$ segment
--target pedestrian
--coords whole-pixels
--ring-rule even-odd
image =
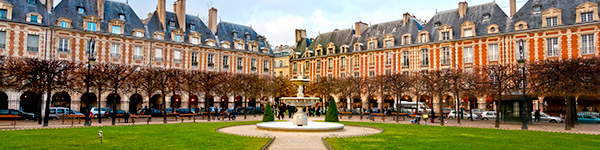
[[[428,125],[427,124],[429,117],[428,113],[426,109],[424,109],[423,113],[424,125]]]
[[[538,108],[535,112],[534,117],[535,115],[534,119],[535,117],[534,122],[540,122],[540,111]]]
[[[431,122],[432,124],[436,122],[434,121],[436,117],[435,112],[436,111],[432,111],[431,114]]]
[[[317,117],[320,117],[321,115],[321,107],[317,108]]]
[[[130,117],[130,113],[128,112],[127,111],[124,115],[124,122],[127,123],[128,123],[129,117]]]
[[[284,107],[282,103],[278,108],[278,116],[277,116],[279,120],[285,119],[284,118],[286,110],[285,109],[285,105]]]

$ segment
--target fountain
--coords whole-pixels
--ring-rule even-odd
[[[308,79],[303,79],[301,74],[299,79],[291,79],[292,83],[298,86],[298,92],[296,97],[284,97],[280,98],[281,102],[282,102],[290,106],[295,106],[298,111],[294,115],[291,122],[272,122],[260,123],[256,126],[261,129],[273,130],[296,131],[323,131],[336,130],[343,129],[344,125],[339,123],[317,122],[308,122],[307,114],[303,111],[304,107],[313,106],[318,103],[320,99],[311,97],[305,97],[303,91],[305,86],[309,84],[310,80]]]

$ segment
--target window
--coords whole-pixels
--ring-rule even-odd
[[[442,40],[450,40],[450,35],[448,31],[446,32],[442,32]]]
[[[464,63],[473,63],[473,48],[471,47],[465,47],[463,51],[463,55]]]
[[[328,69],[331,70],[333,69],[333,58],[329,58],[328,61]]]
[[[112,33],[115,34],[121,34],[121,26],[112,26]]]
[[[158,61],[162,61],[163,60],[162,57],[162,49],[156,49],[155,52],[155,60]]]
[[[119,19],[121,20],[125,20],[126,19],[125,16],[126,18],[125,14],[119,14]]]
[[[69,27],[69,23],[65,21],[61,21],[61,27],[64,28],[68,28]]]
[[[156,39],[161,40],[163,39],[163,36],[159,34],[157,36],[156,34]]]
[[[110,53],[111,57],[120,57],[120,44],[112,43],[110,47],[111,47],[111,51]]]
[[[27,3],[33,5],[35,5],[37,0],[27,0]]]
[[[442,52],[441,65],[449,65],[451,61],[450,49],[447,47],[442,47]]]
[[[393,40],[386,40],[385,43],[385,47],[392,47],[393,46],[392,41]]]
[[[85,9],[82,7],[77,7],[77,12],[80,14],[84,14],[85,13]]]
[[[341,57],[340,60],[340,69],[342,70],[346,68],[346,58],[345,57]]]
[[[178,42],[182,42],[182,36],[180,35],[175,35],[175,37],[174,41]]]
[[[464,37],[469,37],[473,36],[473,32],[472,28],[467,28],[469,29],[465,29],[464,32]]]
[[[5,49],[6,45],[6,32],[4,31],[0,31],[0,49]]]
[[[403,51],[403,58],[402,67],[404,68],[409,67],[410,60],[409,56],[409,52],[407,51]]]
[[[491,16],[489,13],[487,13],[483,15],[483,19],[485,20],[489,20]]]
[[[283,61],[281,60],[279,60],[279,67],[283,67]]]
[[[488,57],[488,61],[498,61],[499,57],[498,46],[498,44],[492,44],[488,45],[488,51],[487,53]]]
[[[354,76],[356,77],[360,77],[360,73],[358,72],[354,72]]]
[[[590,34],[586,35],[582,35],[581,37],[582,41],[581,52],[583,54],[594,54],[595,45],[594,44],[594,34]]]
[[[558,24],[557,19],[557,17],[550,17],[546,18],[546,25],[547,27],[556,26]]]
[[[198,37],[192,37],[190,41],[192,44],[200,44],[200,41]]]
[[[198,65],[198,54],[197,52],[193,52],[192,54],[191,52],[191,62],[193,67],[197,67]]]
[[[319,72],[320,72],[321,68],[321,61],[319,60],[317,60],[316,65],[316,71]]]
[[[536,13],[540,13],[541,11],[541,6],[538,5],[533,7],[533,12]]]
[[[178,63],[182,62],[181,56],[181,52],[177,50],[175,50],[173,54],[174,56],[173,57],[173,61]]]
[[[92,22],[88,22],[87,25],[87,30],[90,31],[96,31],[97,27],[96,25],[98,24]]]
[[[143,59],[142,52],[142,47],[140,46],[135,46],[133,52],[134,52],[133,57],[133,58],[137,60],[141,60]]]
[[[392,57],[393,57],[391,53],[392,52],[386,52],[385,55],[386,59],[385,60],[385,64],[387,65],[391,65],[392,63]]]
[[[360,66],[360,60],[359,56],[354,56],[354,67],[357,68]]]
[[[256,71],[256,60],[257,59],[253,58],[251,60],[251,71]]]
[[[375,42],[369,42],[368,45],[369,45],[369,49],[375,49],[376,47]]]
[[[243,50],[244,48],[243,44],[241,43],[235,43],[235,48],[238,49]]]
[[[0,9],[0,19],[7,19],[7,17],[8,11],[5,9]]]
[[[27,51],[36,52],[38,51],[39,45],[39,36],[37,35],[28,35],[27,42]]]
[[[527,45],[526,47],[527,43],[526,41],[523,41],[522,46],[523,44],[523,50],[522,50],[524,54],[521,53],[519,49],[520,46],[518,45],[520,45],[519,42],[516,42],[515,50],[516,56],[517,61],[519,59],[525,59],[521,57],[524,55],[526,57],[528,56]]]
[[[428,41],[427,38],[426,34],[421,34],[420,38],[421,36],[421,43],[426,43]]]
[[[237,59],[237,68],[240,72],[243,68],[243,58],[239,57]]]
[[[310,73],[306,70],[310,70],[310,62],[309,61],[305,61],[305,69],[304,67],[305,73]]]
[[[175,27],[175,21],[169,21],[169,26],[171,27]]]
[[[196,30],[196,26],[194,24],[190,24],[189,29],[192,31]]]
[[[593,21],[593,12],[588,12],[584,13],[581,13],[581,22],[588,22]]]
[[[208,54],[207,57],[207,64],[210,69],[212,69],[214,66],[213,60],[214,54]]]
[[[293,74],[296,74],[298,70],[298,67],[295,62],[292,66],[292,70]]]
[[[404,45],[406,45],[410,44],[410,37],[408,36],[404,36]]]
[[[558,38],[548,38],[547,41],[547,56],[550,57],[557,56],[559,55],[559,51]]]
[[[68,50],[69,44],[69,39],[63,38],[59,38],[58,52],[69,52],[69,48]]]
[[[144,36],[143,32],[141,32],[137,31],[136,33],[135,31],[135,36],[138,37],[143,37]]]
[[[263,66],[264,70],[263,68],[264,72],[268,72],[269,70],[269,61],[267,60],[263,60]]]
[[[222,65],[223,63],[223,69],[228,69],[229,67],[229,61],[228,60],[229,56],[223,56]]]
[[[369,76],[375,76],[375,72],[374,71],[370,71],[369,74]]]
[[[31,15],[30,18],[30,22],[33,23],[38,23],[38,16],[36,15]]]
[[[429,54],[428,49],[422,49],[421,52],[421,66],[429,66]]]

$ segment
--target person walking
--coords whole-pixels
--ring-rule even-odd
[[[435,111],[432,111],[431,114],[431,122],[432,124],[436,122],[434,121],[436,117],[435,115]]]
[[[426,109],[424,109],[423,112],[424,125],[428,125],[427,124],[429,117],[428,113]]]
[[[541,110],[537,109],[534,114],[534,119],[535,117],[534,122],[540,122],[540,111]]]
[[[130,113],[128,112],[127,111],[124,115],[124,122],[127,123],[128,123],[128,121],[130,117]]]
[[[286,112],[284,105],[283,107],[283,104],[280,104],[279,108],[278,106],[278,115],[277,117],[279,120],[283,120],[285,115],[285,111]]]

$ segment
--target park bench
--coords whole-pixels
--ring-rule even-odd
[[[179,113],[167,113],[167,118],[172,118],[176,121],[178,121],[179,115]]]
[[[193,122],[197,121],[196,120],[195,116],[197,115],[193,113],[190,114],[179,114],[179,117],[181,117],[181,122],[183,123],[185,117],[188,117],[188,120],[191,120],[193,116]]]
[[[66,122],[64,121],[71,122],[71,125],[74,126],[75,119],[76,120],[77,120],[79,125],[80,123],[81,125],[82,119],[85,121],[85,115],[60,115],[60,119],[61,119],[63,125]]]
[[[21,119],[22,118],[18,115],[0,115],[0,122],[10,122],[10,126],[11,125],[14,127],[12,128],[16,128],[17,120]]]
[[[386,114],[384,113],[372,113],[370,114],[371,116],[371,120],[374,121],[375,121],[375,117],[380,117],[384,123],[385,121]]]
[[[147,123],[148,125],[152,116],[150,115],[133,115],[133,114],[129,117],[132,119],[132,123],[135,124],[135,120],[141,118],[147,118]]]
[[[201,112],[200,115],[202,119],[206,119],[208,113],[206,112]],[[214,116],[215,113],[213,112],[209,113]]]
[[[398,116],[402,118],[404,122],[405,118],[406,120],[407,114],[408,113],[392,113],[392,117],[393,116],[395,117],[393,117],[395,121],[396,117],[395,116]]]
[[[340,117],[339,115],[340,119],[342,119],[343,114],[344,115],[348,116],[348,119],[351,119],[352,115],[352,112],[339,112]]]

